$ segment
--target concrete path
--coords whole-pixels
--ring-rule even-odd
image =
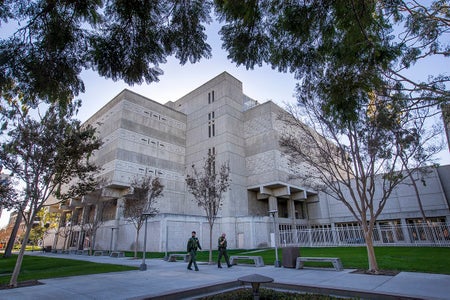
[[[51,300],[55,299],[103,299],[107,300],[120,299],[193,299],[184,291],[199,288],[207,293],[207,287],[227,283],[236,284],[238,278],[248,275],[257,274],[274,278],[274,284],[282,284],[308,291],[308,286],[317,289],[368,293],[365,298],[370,299],[450,299],[450,275],[402,272],[395,276],[369,275],[352,273],[353,269],[346,269],[342,271],[334,271],[334,269],[321,269],[307,268],[299,270],[290,268],[276,268],[272,266],[258,267],[239,265],[228,268],[218,269],[216,265],[200,264],[198,272],[187,270],[187,264],[181,261],[169,262],[159,259],[146,259],[147,271],[131,271],[71,277],[39,280],[43,284],[29,287],[0,290],[0,299],[36,300],[41,299]],[[129,265],[139,267],[143,260],[133,260],[129,258],[113,258],[105,256],[93,256],[58,254],[33,252],[26,255],[37,255],[58,258],[80,259],[95,262]],[[180,294],[170,296],[174,291]]]

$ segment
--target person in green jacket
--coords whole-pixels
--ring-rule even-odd
[[[191,266],[194,264],[195,271],[199,271],[196,260],[196,255],[197,249],[202,249],[199,242],[198,238],[196,236],[196,232],[192,230],[192,234],[191,238],[189,238],[187,245],[187,252],[189,253],[190,257],[189,263],[188,264],[187,269],[192,270]]]
[[[228,267],[229,268],[232,266],[229,261],[229,258],[227,252],[227,245],[226,234],[224,233],[222,233],[218,240],[218,250],[219,254],[218,255],[218,268],[222,268],[221,264],[221,260],[222,256],[224,257]]]

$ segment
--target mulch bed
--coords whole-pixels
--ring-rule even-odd
[[[24,281],[18,282],[17,287],[13,287],[9,286],[9,282],[8,284],[1,284],[0,286],[0,290],[3,289],[10,289],[15,288],[26,287],[38,285],[44,284],[36,280],[27,280],[29,281]]]
[[[394,276],[398,274],[399,272],[400,271],[384,270],[379,270],[378,272],[374,272],[369,270],[363,269],[357,269],[357,270],[350,272],[352,273],[359,274],[376,275]]]

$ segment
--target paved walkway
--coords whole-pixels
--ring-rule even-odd
[[[239,265],[228,268],[218,269],[216,265],[199,264],[200,272],[191,271],[186,269],[187,264],[181,261],[173,262],[167,262],[160,259],[146,259],[148,269],[144,271],[131,271],[40,280],[44,284],[35,286],[12,289],[0,290],[0,299],[40,300],[69,299],[103,299],[107,300],[120,299],[190,299],[183,291],[196,288],[201,288],[207,291],[207,287],[220,284],[237,282],[238,278],[252,274],[259,274],[273,278],[275,283],[288,285],[292,287],[309,286],[316,288],[340,290],[349,290],[354,292],[375,293],[367,299],[450,299],[450,275],[431,274],[407,272],[402,272],[395,276],[369,275],[352,273],[352,268],[341,271],[308,268],[300,270],[289,268],[276,268],[272,266],[258,267]],[[133,260],[129,258],[115,258],[99,256],[70,255],[34,252],[27,254],[59,258],[79,259],[96,262],[129,265],[139,267],[143,260]],[[167,296],[174,291],[181,292],[176,296]]]

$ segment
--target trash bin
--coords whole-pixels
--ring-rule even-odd
[[[283,267],[288,268],[295,268],[296,264],[296,260],[300,255],[300,248],[298,247],[285,247],[283,248],[282,249],[282,261]]]

